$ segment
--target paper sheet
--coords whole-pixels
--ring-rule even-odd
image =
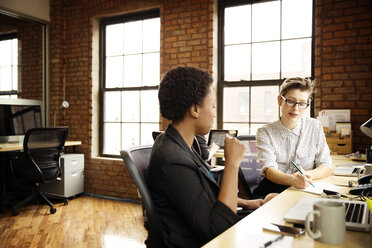
[[[304,189],[299,189],[292,187],[292,189],[294,189],[307,192],[310,193],[321,195],[320,194],[324,192],[322,191],[325,189],[335,191],[338,189],[343,188],[340,186],[336,186],[336,185],[324,182],[313,182],[314,187],[310,185]]]
[[[245,244],[246,247],[259,248],[264,246],[262,245],[268,241],[275,239],[279,234],[269,234],[264,233],[260,234],[256,233],[248,233],[243,240],[242,244]],[[292,247],[293,240],[293,236],[283,236],[285,237],[281,240],[273,243],[268,247],[271,248],[285,248]]]

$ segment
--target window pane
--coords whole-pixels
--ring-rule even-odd
[[[13,73],[12,78],[13,79],[12,90],[17,90],[18,88],[18,70],[17,66],[14,66],[12,67],[13,71],[12,69]]]
[[[12,68],[9,66],[5,66],[7,67],[0,67],[0,90],[4,91],[8,91],[12,90]]]
[[[141,86],[141,78],[142,72],[141,74],[142,68],[141,64],[142,62],[141,55],[131,55],[129,56],[124,56],[124,86],[126,87],[130,87]]]
[[[307,39],[302,39],[283,41],[282,44],[282,78],[295,77],[311,77],[311,39],[309,38]]]
[[[249,87],[232,87],[230,88],[224,88],[223,97],[224,95],[223,102],[223,120],[226,122],[249,122]]]
[[[140,106],[139,91],[125,91],[123,92],[122,93],[122,121],[125,122],[139,122],[140,120],[139,116]]]
[[[120,149],[120,123],[105,123],[104,126],[104,146],[103,153],[108,154],[114,154],[119,155]]]
[[[105,112],[104,118],[104,122],[120,122],[120,105],[121,107],[120,100],[120,92],[106,92],[104,96],[104,105],[105,109],[104,114]]]
[[[10,66],[11,64],[11,58],[12,60],[11,51],[12,51],[11,46],[11,40],[2,40],[4,41],[0,41],[0,55],[1,53],[0,60],[0,66]]]
[[[282,38],[285,39],[290,38],[307,37],[311,37],[312,33],[312,0],[282,0],[282,18],[283,16],[282,25]]]
[[[128,22],[124,24],[124,53],[125,55],[130,54],[140,53],[142,50],[142,21],[134,21],[132,22]]]
[[[227,46],[225,47],[224,76],[224,81],[231,81],[250,80],[251,65],[250,62],[250,45],[236,45],[232,46]]]
[[[119,24],[110,25],[106,26],[106,56],[119,55],[123,55],[123,24],[121,23]]]
[[[277,97],[279,93],[279,86],[259,86],[251,88],[252,92],[252,108],[251,122],[270,122],[278,120],[278,110]]]
[[[159,122],[159,110],[158,91],[156,90],[147,90],[145,91],[141,91],[141,122]]]
[[[271,1],[273,2],[268,2],[256,4],[252,4],[252,41],[254,42],[261,41],[280,40],[280,1]]]
[[[123,57],[121,56],[118,56],[114,57],[107,57],[106,60],[106,79],[105,83],[106,88],[107,88],[123,87]]]
[[[238,135],[248,135],[249,133],[249,126],[248,122],[244,123],[240,123],[242,124],[236,123],[224,123],[223,125],[223,129],[232,130],[238,130]]]
[[[252,44],[252,80],[275,79],[279,79],[280,65],[280,42],[267,42],[263,43]]]
[[[127,123],[123,123],[122,126],[122,148],[125,149],[131,147],[140,145],[139,144],[139,125],[137,124]]]
[[[157,85],[159,84],[160,76],[160,60],[159,53],[152,53],[150,54],[144,54],[143,57],[143,85],[146,86],[150,86]]]
[[[158,90],[148,90],[147,86],[158,86],[160,79],[160,17],[143,19],[140,14],[135,16],[131,16],[129,22],[125,14],[121,20],[112,19],[107,22],[118,22],[115,24],[106,24],[105,48],[106,54],[106,62],[104,70],[106,83],[103,86],[111,89],[104,94],[103,104],[108,105],[103,108],[102,118],[105,123],[104,130],[103,150],[107,154],[118,155],[120,148],[127,148],[153,142],[151,134],[153,130],[159,130],[159,109],[157,95]],[[107,144],[105,134],[108,122],[115,122],[115,136],[118,140],[119,145],[115,144],[115,149],[111,148],[106,148]]]
[[[256,135],[257,131],[259,128],[264,126],[266,124],[251,124],[251,129],[250,134],[252,135]]]
[[[225,45],[232,44],[247,43],[251,41],[251,5],[244,5],[246,6],[231,7],[225,9],[225,27],[224,29]]]
[[[155,18],[153,19],[144,20],[143,22],[143,52],[156,52],[160,50],[160,18]]]
[[[12,39],[12,64],[14,65],[18,65],[18,39]]]
[[[152,137],[152,132],[154,131],[158,131],[159,129],[159,124],[142,123],[141,126],[141,145],[150,145],[154,143],[154,141]]]

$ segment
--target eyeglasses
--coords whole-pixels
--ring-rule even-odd
[[[286,102],[287,106],[291,107],[295,107],[298,103],[298,107],[301,109],[305,109],[311,104],[307,102],[298,102],[291,100],[287,99],[283,96],[281,94],[281,98]]]

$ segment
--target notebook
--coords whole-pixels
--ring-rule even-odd
[[[321,201],[332,201],[343,202],[345,205],[345,213],[346,229],[351,230],[369,232],[370,228],[370,216],[368,207],[366,203],[367,202],[345,200],[324,198],[312,197],[305,196],[298,201],[296,205],[289,210],[284,216],[284,220],[291,223],[295,223],[304,224],[307,213],[313,210],[313,206],[314,202]]]

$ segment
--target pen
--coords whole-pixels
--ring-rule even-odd
[[[264,243],[262,247],[265,248],[269,246],[275,242],[280,241],[282,238],[283,240],[284,235],[282,234],[281,234],[275,238],[271,240],[266,242],[267,243]]]
[[[292,161],[291,162],[299,172],[303,175],[305,175],[296,164]],[[315,186],[311,183],[310,182],[311,186],[313,186],[315,189]]]

